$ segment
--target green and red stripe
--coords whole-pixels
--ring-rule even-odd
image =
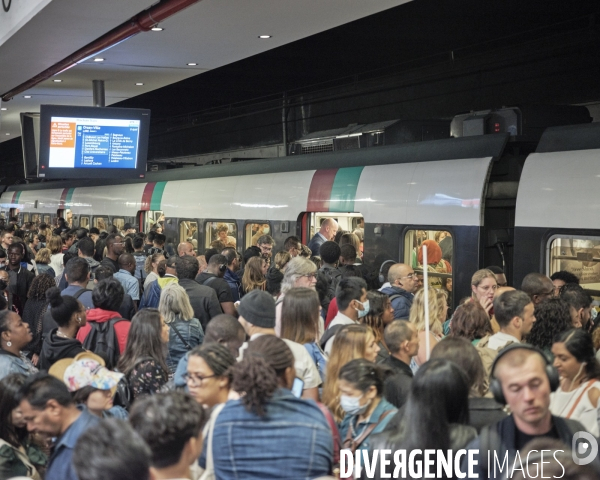
[[[148,182],[145,187],[142,195],[141,208],[142,211],[148,211],[161,210],[161,206],[162,198],[167,182]]]
[[[350,167],[346,168],[317,170],[313,176],[309,190],[307,205],[307,211],[314,212],[354,212],[356,193],[361,174],[364,167]]]
[[[59,203],[59,209],[63,209],[67,207],[73,207],[72,198],[75,189],[74,187],[72,188],[67,188],[63,189]]]
[[[17,191],[13,193],[13,198],[12,196],[11,204],[18,204],[20,197],[22,192],[21,191]]]

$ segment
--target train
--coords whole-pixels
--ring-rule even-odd
[[[126,222],[145,232],[159,220],[163,226],[168,248],[175,249],[178,243],[189,239],[200,254],[215,238],[217,226],[228,225],[228,234],[240,252],[250,246],[258,228],[265,226],[279,247],[289,235],[297,235],[306,245],[325,217],[335,218],[343,229],[352,230],[364,219],[364,262],[376,272],[386,259],[415,264],[415,253],[423,240],[451,236],[450,269],[437,275],[445,278],[454,305],[471,292],[470,279],[475,270],[491,265],[503,267],[510,284],[518,287],[527,272],[541,272],[549,275],[564,268],[577,274],[583,286],[597,297],[600,291],[600,201],[600,123],[547,128],[536,141],[520,142],[511,131],[326,153],[150,172],[145,179],[123,180],[88,179],[10,186],[0,196],[0,214],[5,217],[17,216],[20,222],[53,222],[60,216],[74,227],[97,227],[102,230],[112,223],[121,229]]]

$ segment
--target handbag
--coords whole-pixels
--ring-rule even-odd
[[[218,416],[226,404],[220,404],[214,408],[211,417],[207,426],[207,434],[205,438],[209,439],[208,440],[207,446],[206,463],[206,467],[203,473],[198,480],[216,480],[214,468],[213,455],[212,447],[214,427],[216,420]]]

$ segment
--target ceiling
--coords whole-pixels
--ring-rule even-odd
[[[0,112],[0,143],[20,135],[19,113],[39,111],[40,104],[92,105],[92,79],[105,80],[107,106],[199,74],[408,2],[409,0],[380,0],[368,2],[361,0],[204,0],[161,22],[164,31],[141,33],[96,56],[104,58],[103,62],[95,63],[92,58],[48,80],[0,105],[4,110]],[[88,0],[45,0],[36,2],[43,8],[0,45],[0,95],[38,74],[153,4],[152,0],[105,0],[101,2]],[[264,40],[257,37],[267,34],[272,37]],[[4,31],[0,17],[0,31]]]

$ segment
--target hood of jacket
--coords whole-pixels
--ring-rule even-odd
[[[87,321],[95,321],[101,323],[106,322],[113,318],[122,318],[121,314],[115,311],[111,311],[95,308],[87,311],[86,313]]]
[[[382,289],[381,288],[381,292],[389,296],[396,295],[400,295],[412,301],[414,297],[413,294],[410,293],[398,287],[387,287]]]
[[[51,366],[57,359],[70,357],[68,353],[74,348],[79,347],[81,348],[81,342],[76,339],[60,337],[56,333],[57,329],[53,329],[44,341],[41,350],[41,355],[46,358],[47,361]]]

